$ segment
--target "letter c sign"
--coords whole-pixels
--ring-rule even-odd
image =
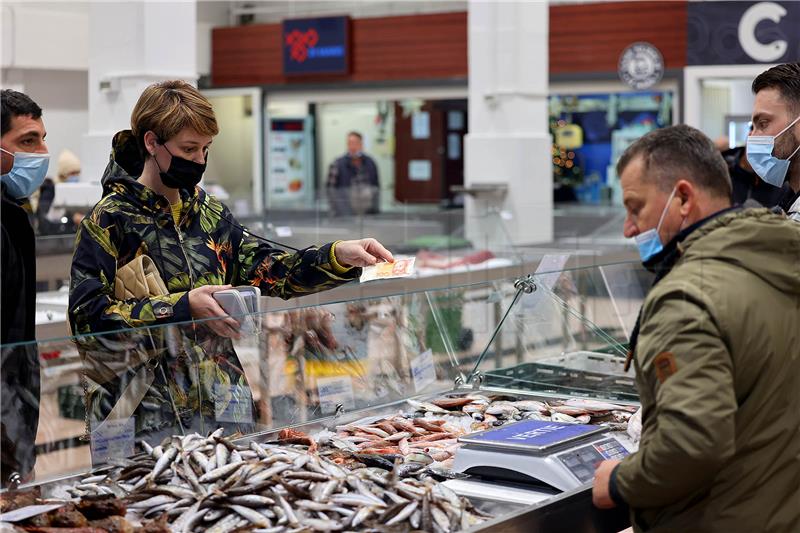
[[[747,9],[740,20],[738,28],[738,37],[743,50],[754,60],[760,62],[773,62],[781,58],[787,52],[788,44],[786,40],[776,40],[766,44],[759,41],[755,35],[756,28],[761,21],[770,20],[777,24],[788,13],[784,7],[774,2],[758,2]]]

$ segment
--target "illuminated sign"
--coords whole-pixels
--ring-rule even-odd
[[[284,75],[310,74],[346,74],[349,66],[349,17],[327,17],[321,18],[287,20],[283,22],[282,40]]]

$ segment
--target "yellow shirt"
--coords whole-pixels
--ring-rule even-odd
[[[170,204],[171,210],[175,225],[178,226],[180,220],[182,208],[182,201],[179,200],[176,204]]]

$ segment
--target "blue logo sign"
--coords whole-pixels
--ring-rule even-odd
[[[349,42],[349,17],[327,17],[322,18],[287,20],[283,22],[282,38],[284,74],[288,75],[299,74],[345,74],[348,70]]]
[[[488,444],[503,444],[524,445],[534,447],[543,447],[579,437],[597,431],[597,426],[533,420],[522,421],[476,435],[469,436],[470,441],[481,442]]]

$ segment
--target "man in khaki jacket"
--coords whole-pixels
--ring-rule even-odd
[[[656,282],[647,297],[630,344],[643,411],[643,430],[639,450],[622,461],[603,461],[596,470],[593,493],[595,505],[605,508],[628,504],[635,531],[743,531],[800,532],[800,264],[800,225],[767,210],[730,207],[730,182],[725,163],[708,138],[689,126],[677,126],[648,133],[626,151],[618,165],[626,210],[625,236],[636,238],[645,266],[656,273]]]

